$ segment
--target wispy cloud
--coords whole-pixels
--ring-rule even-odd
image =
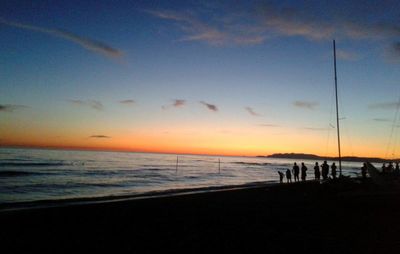
[[[245,107],[245,109],[250,115],[255,116],[261,116],[261,115],[257,113],[252,109],[254,108],[249,107]]]
[[[181,13],[173,11],[165,10],[149,10],[147,12],[158,18],[174,21],[174,22],[178,23],[179,27],[186,35],[179,40],[184,41],[205,41],[213,45],[221,45],[226,40],[226,36],[224,32],[222,32],[206,23],[200,20],[194,16],[187,13]]]
[[[102,42],[98,41],[85,37],[83,37],[67,31],[58,29],[53,29],[45,28],[28,24],[20,23],[16,22],[8,21],[3,18],[0,18],[0,24],[2,24],[17,28],[46,34],[64,39],[79,45],[84,48],[90,51],[101,54],[108,57],[113,58],[118,58],[123,55],[122,51],[114,48]]]
[[[28,108],[27,106],[23,105],[4,104],[0,104],[0,112],[13,112],[20,109]]]
[[[108,138],[112,138],[110,136],[102,135],[92,135],[88,138],[101,138],[99,139]]]
[[[99,101],[95,100],[85,100],[87,101],[79,100],[69,100],[67,101],[75,105],[79,106],[83,106],[87,107],[100,111],[102,111],[104,108],[103,104]]]
[[[273,124],[258,124],[258,126],[265,127],[279,127],[279,125]]]
[[[293,103],[293,104],[295,107],[302,108],[306,109],[313,110],[320,105],[319,104],[318,102],[301,101],[296,101],[294,102]]]
[[[375,118],[371,120],[374,120],[372,121],[381,122],[391,122],[391,120],[386,118]]]
[[[216,112],[218,111],[218,109],[216,105],[207,103],[203,101],[200,101],[200,103],[206,107],[207,107],[207,109],[211,111]]]
[[[387,110],[397,109],[395,108],[400,107],[400,103],[398,102],[385,102],[381,103],[376,103],[368,105],[368,108],[372,110],[380,110],[378,109]]]
[[[330,128],[314,127],[301,127],[300,129],[304,130],[313,131],[329,131],[330,129]]]
[[[163,104],[162,109],[167,109],[171,107],[179,108],[185,106],[186,104],[186,100],[180,99],[174,99],[172,103],[168,105],[164,105]]]
[[[360,59],[360,57],[357,53],[349,51],[343,50],[337,50],[337,55],[338,59],[340,59],[350,61],[356,61]]]
[[[348,9],[340,8],[342,9],[334,8],[325,12],[324,15],[320,15],[319,7],[310,3],[306,3],[305,7],[301,9],[271,3],[264,5],[263,12],[265,26],[274,31],[280,35],[293,36],[300,36],[314,40],[329,40],[333,38],[360,39],[382,39],[397,40],[400,34],[400,26],[393,21],[383,20],[377,11],[372,9],[373,7],[368,11],[361,11],[358,5],[347,4]]]
[[[122,100],[118,102],[121,104],[128,105],[132,105],[136,103],[135,100],[129,99],[125,100]]]
[[[185,105],[186,101],[181,99],[178,99],[174,100],[173,106],[176,107],[181,107]]]
[[[253,4],[248,4],[240,8],[235,8],[228,4],[215,5],[211,8],[203,8],[195,5],[190,9],[178,11],[174,10],[148,10],[147,12],[155,17],[173,22],[183,34],[179,41],[202,41],[214,46],[233,45],[251,45],[263,43],[274,37],[302,37],[309,40],[329,40],[333,38],[351,40],[364,40],[381,41],[388,44],[400,55],[400,26],[397,21],[399,5],[395,2],[377,5],[363,2],[363,6],[346,1],[345,7],[337,8],[332,1],[322,13],[321,6],[318,1],[301,1],[302,4],[291,5],[280,1],[274,1],[260,2]],[[338,57],[344,60],[354,61],[360,57],[356,54],[345,51],[338,51]]]
[[[216,20],[205,20],[200,18],[201,15],[196,15],[196,13],[192,11],[182,12],[167,10],[149,10],[146,12],[160,19],[169,20],[176,23],[178,27],[185,35],[179,41],[202,41],[215,46],[220,46],[229,44],[242,45],[250,45],[259,44],[265,41],[265,34],[260,34],[255,24],[249,25],[239,22],[240,18],[223,17],[223,18]],[[232,16],[232,17],[236,16],[236,14]]]

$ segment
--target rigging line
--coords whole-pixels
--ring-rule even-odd
[[[393,141],[394,139],[392,154],[393,159],[395,159],[395,157],[398,141],[398,131],[396,131],[395,130],[394,135]],[[398,105],[397,112],[397,118],[394,122],[393,128],[395,129],[400,127],[399,125],[400,115],[400,114],[398,114],[400,106],[398,103],[397,107]]]
[[[330,94],[331,94],[330,100],[331,102],[330,114],[328,128],[327,137],[325,153],[327,156],[328,154],[330,139],[331,129],[335,129],[335,128],[332,123],[333,118],[334,104],[334,92],[335,94],[334,85],[334,81],[332,87],[331,85],[332,90]]]
[[[346,109],[345,105],[342,102],[339,106],[339,111],[340,111],[342,116],[339,120],[342,124],[349,147],[351,155],[354,156],[354,152],[352,142],[351,133],[351,129],[349,121],[341,121],[343,120],[350,119],[346,116],[348,115]],[[342,100],[343,88],[341,87],[340,89],[338,86],[338,97],[341,102]]]
[[[391,130],[390,134],[386,151],[385,158],[386,159],[388,159],[388,154],[390,149],[391,141],[393,136],[395,125],[396,127],[396,122],[397,120],[400,107],[400,95],[396,106],[396,110],[394,118],[392,122]]]
[[[398,135],[396,135],[394,139],[394,144],[392,154],[393,159],[396,159],[396,151],[399,137],[398,139]]]
[[[345,124],[344,125],[344,129],[347,139],[348,142],[351,155],[354,156],[352,141],[350,133],[351,132],[351,128],[348,126],[350,125],[348,121],[344,121],[347,123]]]

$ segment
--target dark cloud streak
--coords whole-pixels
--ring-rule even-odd
[[[87,100],[85,101],[81,100],[77,100],[71,99],[67,101],[75,105],[80,106],[88,107],[99,111],[102,111],[104,108],[103,104],[99,101],[95,100]]]
[[[173,106],[176,107],[181,107],[185,105],[186,101],[181,99],[178,99],[174,100]]]
[[[107,138],[105,139],[112,138],[110,136],[102,135],[92,135],[88,138]]]
[[[374,118],[373,121],[380,122],[391,122],[391,120],[386,118]]]
[[[319,107],[319,103],[317,102],[301,101],[297,101],[293,102],[293,104],[295,107],[307,109],[312,110],[314,110],[318,105]]]
[[[27,106],[23,105],[4,104],[0,104],[0,112],[13,112],[20,109],[27,108],[28,108]]]
[[[399,107],[400,107],[400,103],[398,102],[385,102],[381,103],[376,103],[368,105],[368,108],[372,110],[380,110],[378,109],[386,110],[390,110],[395,109]]]
[[[123,100],[119,101],[120,104],[129,105],[135,104],[136,103],[135,100],[129,99],[125,100]]]
[[[252,109],[254,108],[249,107],[245,107],[245,109],[250,115],[255,116],[261,116],[261,115],[257,113]]]
[[[166,110],[171,107],[179,108],[185,106],[186,104],[186,100],[180,99],[174,99],[172,103],[172,104],[167,105],[163,105],[162,108],[162,109]]]
[[[216,105],[207,103],[203,101],[200,101],[201,104],[207,107],[207,109],[211,111],[216,112],[218,111],[218,107]]]

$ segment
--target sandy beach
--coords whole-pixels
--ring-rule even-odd
[[[258,251],[276,253],[286,253],[290,251],[305,251],[319,253],[398,253],[400,225],[399,193],[381,189],[368,183],[322,184],[310,181],[306,183],[258,186],[242,189],[124,201],[118,201],[13,211],[4,211],[0,212],[1,237],[1,245],[7,249],[7,253],[38,251],[46,250],[55,252],[85,250],[95,251],[104,250],[131,250],[137,253],[156,251],[183,251],[187,252],[224,251],[239,251],[243,252]]]

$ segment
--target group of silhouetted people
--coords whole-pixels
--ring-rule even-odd
[[[393,165],[393,162],[389,162],[389,163],[386,167],[386,163],[383,163],[382,168],[382,173],[385,174],[392,174],[390,173],[400,174],[399,162],[396,162],[394,167]]]
[[[314,179],[320,181],[322,176],[322,180],[329,180],[329,172],[332,179],[337,179],[337,168],[334,161],[330,167],[327,162],[328,161],[324,161],[322,165],[320,165],[316,161],[314,168]],[[295,162],[292,169],[293,170],[287,169],[285,175],[282,171],[278,171],[280,178],[280,182],[283,183],[284,178],[286,175],[287,183],[292,183],[292,174],[294,178],[294,182],[299,182],[299,175],[302,181],[305,181],[307,176],[307,168],[304,163],[301,163],[301,169]],[[393,166],[393,162],[389,162],[387,166],[384,162],[382,166],[381,174],[388,174],[398,176],[400,176],[400,166],[398,161]],[[367,165],[365,162],[361,168],[361,174],[363,179],[367,179]]]
[[[301,168],[298,166],[296,162],[295,162],[292,169],[293,170],[287,169],[285,175],[283,172],[279,171],[278,172],[280,178],[280,182],[283,183],[283,180],[286,174],[286,178],[288,184],[292,182],[292,174],[295,182],[300,182],[299,177],[300,175],[302,181],[305,181],[307,177],[307,170],[308,170],[304,163],[301,163]],[[322,180],[327,180],[329,177],[329,169],[331,169],[331,175],[333,179],[337,179],[337,168],[334,162],[330,167],[327,163],[327,161],[324,161],[324,162],[320,167],[317,161],[315,164],[314,169],[314,179],[319,181],[322,175]]]

